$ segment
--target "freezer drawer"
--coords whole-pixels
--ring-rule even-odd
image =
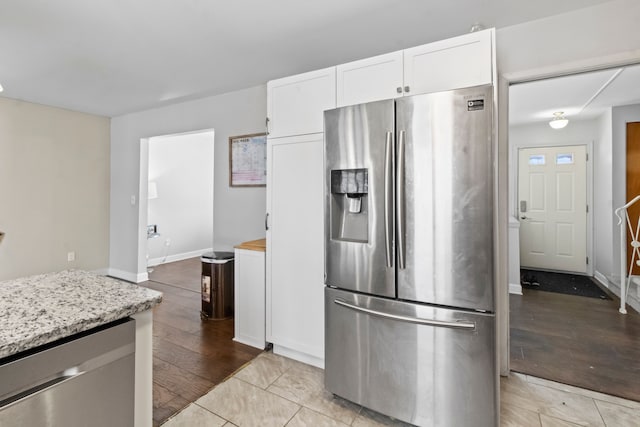
[[[366,296],[326,287],[325,293],[326,325],[325,386],[328,391],[369,408],[400,420],[421,426],[497,426],[497,375],[495,359],[495,315],[446,309]]]
[[[129,319],[74,336],[10,358],[0,360],[0,427],[44,426],[63,426],[68,427],[93,426],[114,426],[125,427],[134,425],[135,325],[135,321]]]

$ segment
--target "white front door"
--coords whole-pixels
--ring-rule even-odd
[[[530,148],[519,149],[519,185],[518,208],[520,223],[520,252],[521,266],[525,268],[535,268],[587,273],[586,244],[587,205],[586,198],[586,145]]]

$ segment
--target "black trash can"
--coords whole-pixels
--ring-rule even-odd
[[[202,255],[201,259],[202,265],[201,300],[201,317],[204,319],[214,319],[219,320],[233,317],[234,303],[234,252],[210,252]]]

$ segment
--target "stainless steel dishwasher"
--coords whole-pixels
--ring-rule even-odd
[[[78,426],[134,426],[135,320],[126,319],[0,360],[0,426],[6,427],[57,426],[73,427]]]

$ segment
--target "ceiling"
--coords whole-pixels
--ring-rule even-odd
[[[519,84],[511,86],[509,92],[509,125],[519,125],[540,122],[548,122],[553,116],[553,112],[564,112],[565,117],[570,120],[590,120],[600,115],[607,107],[636,104],[640,104],[640,64],[631,66],[621,67]]]
[[[3,0],[0,15],[0,83],[5,89],[1,96],[107,116],[114,116],[180,101],[218,94],[262,84],[268,80],[351,61],[466,33],[474,23],[500,28],[612,0],[383,0],[326,0],[314,2],[302,2],[298,0],[240,0],[228,1],[194,0]]]

